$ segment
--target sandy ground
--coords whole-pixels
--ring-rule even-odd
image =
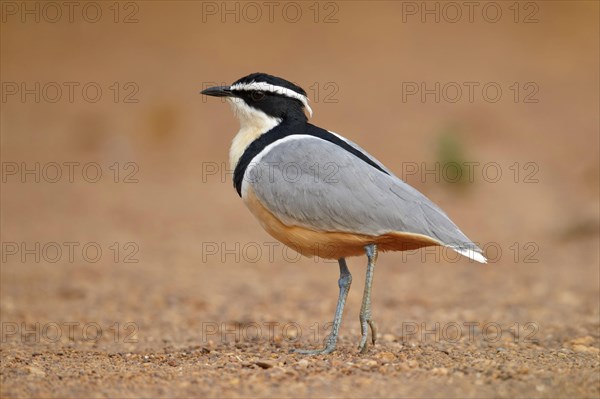
[[[22,23],[18,3],[4,2],[3,17],[0,40],[3,93],[0,115],[2,168],[1,215],[2,262],[0,272],[0,396],[8,397],[600,397],[599,105],[599,8],[596,2],[520,2],[518,17],[508,3],[495,2],[504,16],[495,24],[475,12],[473,22],[421,19],[421,2],[320,2],[317,16],[309,3],[298,3],[303,15],[294,23],[292,13],[257,19],[239,2],[238,21],[221,13],[220,3],[123,2],[116,17],[109,3],[98,3],[103,17],[93,24],[76,12],[73,20],[46,21],[52,9]],[[354,277],[336,353],[308,358],[290,352],[295,348],[319,347],[326,337],[337,299],[337,263],[298,257],[266,234],[236,196],[226,164],[228,145],[237,127],[227,105],[201,99],[198,90],[260,70],[290,78],[308,90],[315,116],[311,121],[352,138],[441,206],[468,236],[483,245],[491,263],[483,266],[441,251],[380,254],[374,280],[373,313],[381,334],[364,356],[356,351],[360,332],[358,321],[366,258],[348,259]],[[407,93],[424,82],[429,87],[465,87],[465,81],[502,88],[503,97],[494,103],[479,90],[453,103],[450,91],[422,97]],[[443,167],[448,160],[475,165],[470,184],[449,183]],[[67,92],[54,103],[51,82],[78,84],[71,102]],[[79,89],[90,83],[104,93],[96,102]],[[35,93],[22,96],[22,82]]]

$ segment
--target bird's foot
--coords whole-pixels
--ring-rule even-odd
[[[336,348],[334,347],[328,347],[328,346],[321,349],[310,350],[296,349],[292,352],[294,353],[302,355],[323,355],[331,353]]]
[[[328,354],[334,351],[336,347],[336,342],[331,340],[328,340],[327,344],[322,349],[308,350],[300,349],[296,349],[292,352],[297,354],[306,355],[317,355]]]
[[[362,354],[366,353],[368,345],[367,346],[368,333],[370,327],[371,332],[372,344],[375,345],[377,334],[377,328],[375,322],[369,317],[361,320],[361,339],[358,348],[359,352]]]

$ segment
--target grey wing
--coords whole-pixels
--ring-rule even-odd
[[[335,144],[312,136],[297,136],[297,139],[282,141],[265,153],[251,168],[261,168],[261,178],[243,182],[251,185],[260,202],[285,224],[332,232],[350,232],[376,236],[392,232],[402,232],[426,235],[462,253],[469,251],[482,252],[479,248],[467,238],[442,210],[422,194],[396,176],[381,171]],[[378,161],[371,157],[378,166]],[[257,175],[256,170],[250,174]]]
[[[347,143],[348,144],[361,152],[369,157],[372,162],[373,162],[390,175],[394,176],[394,173],[390,170],[384,165],[371,155],[369,153],[356,143],[334,132],[330,131],[327,131],[330,133],[336,136]]]

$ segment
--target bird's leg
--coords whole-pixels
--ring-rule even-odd
[[[321,354],[326,354],[330,353],[335,349],[343,314],[343,310],[352,281],[352,277],[344,258],[338,260],[339,263],[340,275],[338,282],[339,288],[339,295],[331,332],[327,339],[325,347],[317,350],[301,350],[299,349],[295,350],[296,353],[312,355]]]
[[[377,258],[377,248],[375,244],[369,244],[365,249],[368,260],[364,292],[361,309],[359,317],[361,326],[361,340],[358,348],[361,354],[367,352],[367,346],[368,328],[371,328],[372,342],[375,345],[377,330],[376,325],[372,319],[371,310],[371,289],[375,265]]]

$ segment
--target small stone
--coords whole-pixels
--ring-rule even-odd
[[[274,367],[275,364],[273,362],[264,360],[258,360],[260,361],[256,361],[255,364],[263,369],[268,369]]]
[[[437,368],[437,367],[432,369],[432,373],[435,375],[444,376],[448,375],[449,371],[448,369],[444,367],[441,367]]]
[[[590,336],[586,336],[584,337],[580,337],[572,340],[569,342],[573,345],[581,345],[588,346],[594,342],[594,338]]]
[[[30,366],[26,368],[29,372],[31,374],[35,376],[41,377],[45,377],[46,375],[46,373],[44,371],[37,367],[33,366]]]
[[[397,359],[395,355],[391,352],[383,352],[379,353],[375,356],[386,363],[392,362],[396,360]]]
[[[417,368],[418,366],[418,362],[416,360],[412,359],[410,360],[406,363],[409,366],[407,367],[413,368]]]
[[[378,365],[378,362],[376,360],[372,359],[363,359],[362,362],[365,365],[369,367],[374,367]]]
[[[600,349],[594,347],[582,345],[577,344],[579,345],[573,345],[573,351],[580,353],[599,353],[600,351]]]
[[[305,369],[309,366],[309,364],[308,360],[304,359],[302,359],[297,363],[298,367]]]
[[[405,363],[400,363],[400,364],[396,366],[396,370],[401,371],[409,371],[411,368]]]

